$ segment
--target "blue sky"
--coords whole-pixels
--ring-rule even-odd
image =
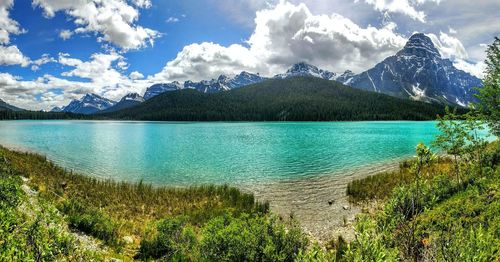
[[[143,93],[148,86],[160,82],[209,79],[222,74],[235,74],[243,70],[270,76],[282,72],[293,63],[305,61],[335,72],[350,70],[360,73],[400,49],[413,32],[423,32],[431,37],[443,56],[452,60],[458,68],[480,77],[483,66],[485,45],[500,33],[499,1],[431,0],[308,0],[301,1],[257,0],[186,0],[182,1],[156,0],[0,0],[0,98],[12,104],[30,109],[49,109],[54,106],[62,106],[86,93],[92,92],[116,100],[130,92]]]

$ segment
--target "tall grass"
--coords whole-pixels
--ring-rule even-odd
[[[56,204],[59,209],[68,216],[70,226],[99,238],[108,243],[120,243],[123,236],[135,236],[135,245],[137,245],[149,226],[155,221],[169,217],[184,216],[189,223],[196,227],[200,227],[212,218],[229,212],[237,216],[242,213],[253,214],[266,214],[269,209],[268,203],[258,203],[252,194],[244,193],[235,188],[224,185],[219,186],[213,185],[194,186],[185,188],[157,187],[142,182],[136,183],[117,182],[112,180],[102,180],[73,173],[55,165],[44,157],[36,154],[15,152],[0,146],[0,167],[8,168],[13,174],[28,178],[30,186],[38,191],[41,197]]]
[[[359,202],[372,200],[376,199],[383,200],[390,196],[393,191],[393,189],[399,186],[409,184],[415,180],[415,176],[411,169],[414,160],[409,159],[400,163],[399,171],[383,172],[361,179],[354,180],[348,183],[347,190],[347,194],[349,201],[354,203]],[[424,167],[422,172],[425,179],[431,178],[439,174],[448,174],[451,168],[451,160],[444,157],[439,157],[437,162],[429,167]]]

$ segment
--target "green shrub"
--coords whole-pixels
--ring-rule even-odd
[[[0,208],[12,208],[17,206],[20,200],[22,193],[20,186],[20,179],[17,179],[11,176],[8,176],[0,172]]]
[[[181,260],[193,260],[189,258],[195,257],[197,253],[195,250],[197,243],[196,235],[193,228],[180,218],[174,218],[172,219],[165,219],[158,222],[156,229],[157,231],[151,239],[145,238],[141,241],[140,248],[136,258],[143,259],[143,260],[152,259]]]
[[[384,231],[377,227],[377,223],[368,217],[366,216],[359,216],[356,225],[356,238],[348,247],[344,257],[348,261],[397,261],[398,255],[397,249],[386,246]]]
[[[119,238],[118,231],[118,227],[108,215],[95,208],[75,200],[69,200],[64,202],[61,211],[66,214],[68,218],[69,226],[76,229],[93,236],[104,241],[106,244],[118,247],[123,244]]]
[[[203,229],[202,240],[200,250],[205,259],[213,261],[293,261],[299,252],[304,250],[307,245],[308,241],[296,224],[291,225],[288,229],[274,217],[252,217],[247,214],[237,218],[227,215],[210,220]]]

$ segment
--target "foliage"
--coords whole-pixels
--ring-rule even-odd
[[[134,256],[139,243],[134,241],[125,245],[123,237],[128,236],[139,240],[143,238],[151,240],[146,232],[150,225],[155,224],[160,220],[179,216],[183,216],[183,221],[191,227],[193,234],[198,235],[202,227],[209,221],[214,218],[230,212],[236,216],[245,213],[261,216],[267,214],[270,204],[257,202],[252,194],[244,193],[232,187],[211,185],[185,188],[154,187],[141,182],[134,184],[116,182],[109,180],[99,180],[89,177],[79,175],[61,168],[46,160],[46,158],[35,154],[14,152],[0,146],[0,170],[7,169],[11,175],[9,179],[14,179],[20,183],[20,174],[30,180],[25,183],[37,190],[40,199],[54,204],[65,215],[69,226],[73,228],[102,240],[107,245],[117,252],[125,252],[124,257],[130,257]],[[0,198],[10,202],[14,201],[11,192],[16,192],[11,183],[5,184],[0,182],[1,191]],[[20,219],[19,213],[4,213],[18,219]]]
[[[415,180],[415,176],[411,167],[415,165],[415,159],[402,161],[398,171],[383,172],[360,179],[354,180],[348,183],[347,190],[347,195],[350,202],[356,203],[364,201],[370,201],[375,199],[384,200],[390,196],[395,188],[403,185],[410,184]],[[442,173],[447,173],[450,168],[450,159],[443,157],[436,157],[431,166],[423,166],[422,173],[425,178],[430,178]]]
[[[65,201],[60,210],[66,214],[68,218],[69,226],[73,228],[93,236],[104,241],[108,245],[114,246],[116,247],[121,245],[118,234],[118,226],[109,216],[98,209],[73,199]]]
[[[386,246],[383,235],[378,233],[377,224],[373,220],[366,216],[359,216],[356,225],[356,240],[348,246],[345,257],[346,261],[397,261],[397,250]]]
[[[487,53],[485,76],[483,79],[483,87],[477,89],[478,91],[477,97],[480,102],[473,106],[480,112],[483,119],[487,121],[492,131],[497,137],[500,136],[500,63],[500,38],[496,37],[495,38],[494,42],[488,46]]]
[[[63,220],[54,209],[54,208],[34,196],[27,196],[21,189],[22,182],[20,178],[12,174],[12,170],[5,166],[5,160],[0,153],[0,261],[50,261],[73,260],[81,261],[90,260],[99,260],[101,256],[97,251],[87,250],[83,250],[77,246],[77,242],[74,237],[61,226]]]
[[[159,259],[161,258],[167,260],[193,260],[199,256],[199,251],[195,250],[198,248],[198,242],[193,227],[187,224],[184,219],[180,218],[163,219],[157,223],[156,232],[153,237],[143,239],[141,242],[140,248],[136,258],[143,259]]]
[[[254,217],[247,215],[236,218],[230,215],[213,218],[203,229],[200,251],[207,260],[216,261],[293,261],[296,256],[299,252],[304,250],[308,242],[307,238],[303,235],[298,225],[294,224],[290,225],[287,229],[274,217]]]

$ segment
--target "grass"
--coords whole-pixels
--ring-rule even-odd
[[[148,229],[155,226],[156,221],[163,219],[183,216],[186,221],[195,228],[199,228],[215,217],[230,213],[237,217],[242,213],[265,215],[268,211],[269,207],[268,203],[258,203],[252,194],[242,193],[237,189],[227,186],[216,186],[212,185],[183,188],[155,187],[141,182],[135,184],[118,182],[110,180],[101,180],[76,174],[57,166],[42,156],[36,154],[16,152],[0,146],[0,168],[8,169],[14,177],[22,176],[28,178],[28,183],[30,187],[38,191],[40,198],[52,203],[66,216],[69,226],[80,231],[96,237],[119,252],[124,252],[128,257],[132,257],[139,248],[140,240],[148,233]],[[123,237],[131,237],[133,243],[124,243]]]
[[[398,171],[383,172],[360,179],[354,180],[348,183],[347,190],[347,195],[350,202],[355,203],[374,200],[383,200],[388,198],[396,187],[411,183],[416,179],[411,169],[412,160],[407,160],[400,163],[400,167]],[[436,163],[429,167],[425,167],[423,171],[424,178],[429,179],[439,174],[449,174],[452,167],[451,159],[439,157]]]

